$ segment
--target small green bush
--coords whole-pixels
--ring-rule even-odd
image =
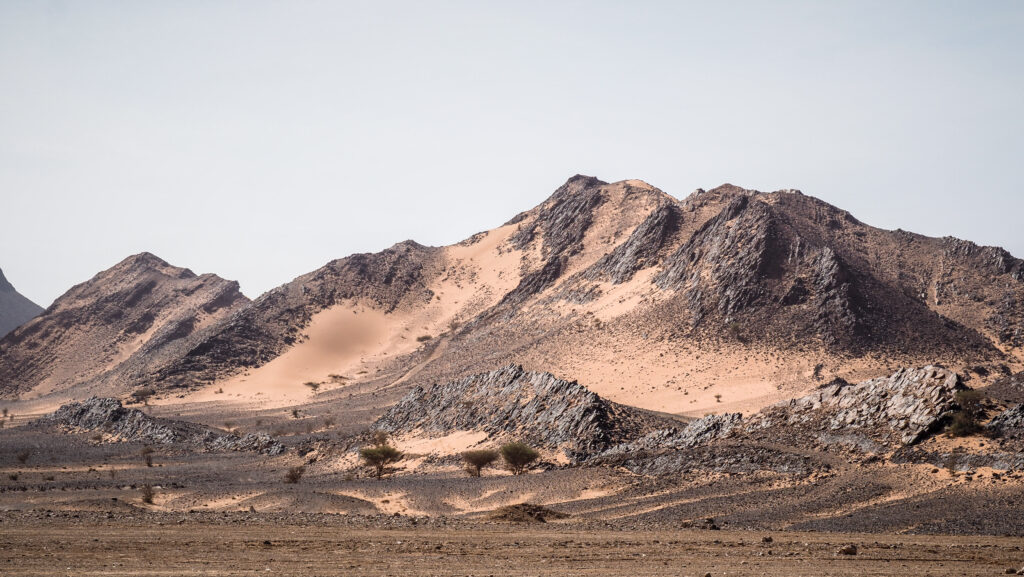
[[[404,456],[402,452],[390,445],[382,444],[377,446],[361,448],[359,452],[360,457],[367,466],[373,469],[375,475],[378,479],[382,476],[387,465],[400,461]]]

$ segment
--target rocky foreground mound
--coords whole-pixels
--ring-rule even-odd
[[[285,447],[265,433],[249,433],[243,436],[221,433],[194,423],[155,418],[136,409],[124,408],[118,399],[93,397],[85,401],[66,404],[53,413],[42,418],[37,423],[43,426],[52,426],[70,433],[100,432],[105,442],[137,442],[159,445],[179,444],[206,451],[253,451],[274,456],[285,451]]]
[[[519,365],[508,365],[497,370],[426,388],[416,387],[374,424],[374,428],[395,434],[414,433],[441,436],[457,431],[484,431],[493,438],[521,440],[550,450],[560,450],[573,462],[579,462],[621,443],[636,439],[657,428],[670,424],[669,420],[605,400],[578,383],[559,379],[548,373],[526,371]]]

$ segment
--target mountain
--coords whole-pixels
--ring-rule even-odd
[[[1020,366],[1024,333],[1024,263],[1002,250],[952,238],[936,238],[869,227],[845,211],[791,189],[767,193],[726,185],[679,200],[640,180],[607,183],[593,177],[577,175],[558,188],[548,200],[497,228],[447,247],[425,247],[408,240],[381,252],[345,257],[269,292],[231,316],[198,332],[183,356],[151,365],[142,382],[216,388],[265,402],[306,397],[302,383],[320,382],[326,390],[360,384],[388,391],[453,380],[510,363],[586,382],[594,392],[613,401],[660,411],[698,415],[711,411],[755,410],[837,377],[854,382],[891,373],[896,367],[937,363],[976,371],[976,376],[1000,374]]]
[[[42,307],[34,303],[16,291],[12,284],[8,281],[0,269],[0,338],[43,311]]]
[[[577,174],[556,190],[547,200],[498,227],[448,247],[427,247],[408,240],[378,253],[354,255],[331,262],[247,303],[233,284],[209,275],[197,278],[178,269],[150,273],[160,281],[128,281],[136,267],[163,271],[151,255],[134,257],[69,292],[45,314],[0,342],[0,380],[42,393],[84,383],[98,394],[123,394],[143,385],[200,400],[232,399],[281,406],[304,402],[317,390],[337,401],[355,386],[377,392],[379,402],[395,401],[415,386],[455,380],[510,364],[582,382],[608,401],[657,411],[696,416],[710,412],[751,411],[800,395],[836,377],[855,382],[890,374],[899,367],[940,363],[976,379],[991,379],[1024,368],[1024,263],[999,248],[870,227],[839,208],[791,189],[765,193],[726,184],[679,200],[638,179],[612,183]],[[176,283],[208,289],[174,289]]]
[[[238,291],[238,284],[210,274],[198,276],[189,270],[172,266],[152,254],[143,253],[128,258],[89,280],[70,289],[41,314],[0,339],[0,391],[6,396],[43,395],[54,392],[80,396],[112,390],[123,394],[127,383],[137,382],[139,374],[164,357],[178,358],[183,353],[185,341],[195,332],[220,321],[250,301]]]

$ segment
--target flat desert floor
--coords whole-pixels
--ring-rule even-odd
[[[277,517],[170,514],[108,519],[105,513],[0,513],[0,575],[144,576],[233,575],[490,576],[641,576],[850,576],[1001,575],[1024,564],[1021,538],[704,530],[669,531],[584,529],[568,521],[526,525],[425,521],[417,525],[345,516],[319,516],[315,521]],[[855,555],[841,554],[837,550],[850,544],[858,547]]]

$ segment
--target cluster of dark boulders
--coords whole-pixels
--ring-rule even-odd
[[[286,447],[265,433],[249,433],[242,436],[219,432],[199,424],[152,417],[137,409],[123,407],[118,399],[93,397],[85,401],[65,404],[52,414],[44,416],[37,421],[38,425],[54,427],[68,433],[80,433],[99,432],[104,442],[138,442],[157,445],[183,445],[206,451],[252,451],[270,455],[276,455],[284,452]]]

